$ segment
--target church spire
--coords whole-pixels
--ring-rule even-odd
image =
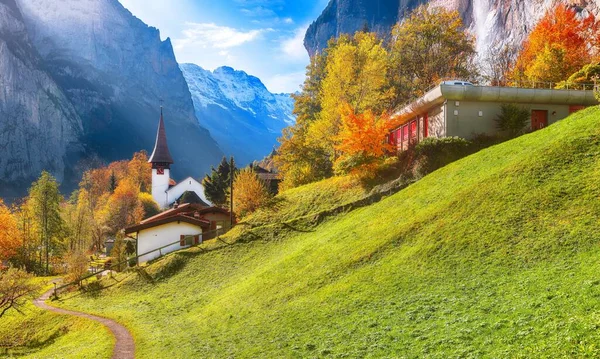
[[[161,112],[155,145],[153,152],[148,162],[152,163],[154,168],[154,165],[168,168],[170,164],[173,164],[174,162],[172,158],[167,144],[167,140],[163,117],[163,106],[160,107]]]

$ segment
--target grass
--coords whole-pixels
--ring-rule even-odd
[[[23,314],[11,310],[0,319],[0,357],[7,358],[62,358],[110,358],[115,339],[106,328],[100,324],[87,319],[55,314],[35,307],[32,303],[28,303],[23,309]],[[45,285],[39,296],[52,285]],[[43,278],[36,278],[37,281],[48,282]]]
[[[138,358],[252,357],[411,358],[579,358],[600,356],[600,115],[599,109],[588,109],[543,130],[485,150],[443,168],[378,203],[327,219],[308,232],[284,232],[273,240],[255,239],[207,252],[195,248],[170,255],[147,268],[157,279],[152,285],[131,274],[95,298],[81,296],[65,300],[61,305],[111,317],[127,325],[134,333]],[[299,204],[280,209],[281,218],[295,218],[314,210],[300,198],[324,198],[330,205],[339,200],[313,193],[314,188],[303,187],[293,194]],[[336,189],[322,183],[316,187],[333,194]],[[269,223],[268,215],[259,221]]]

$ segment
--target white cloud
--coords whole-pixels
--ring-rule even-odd
[[[306,62],[308,55],[306,50],[304,46],[304,39],[308,25],[299,28],[294,32],[294,36],[288,39],[284,39],[281,43],[281,49],[287,58],[294,61],[301,61]]]
[[[176,49],[182,49],[191,46],[197,46],[205,48],[212,48],[225,49],[239,46],[258,39],[263,32],[272,31],[269,29],[263,29],[244,31],[224,26],[219,26],[213,23],[187,23],[188,28],[182,31],[183,38],[173,40]]]
[[[284,18],[283,21],[286,24],[294,24],[294,20],[290,17],[286,17],[288,18]]]
[[[275,93],[293,93],[300,90],[300,85],[304,82],[306,74],[302,71],[303,72],[296,72],[285,74],[278,74],[268,78],[264,78],[263,82],[270,92]]]

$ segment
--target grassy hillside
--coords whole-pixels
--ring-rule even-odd
[[[66,358],[110,358],[114,343],[114,339],[110,332],[100,324],[86,319],[55,314],[35,307],[32,303],[28,303],[23,310],[23,314],[11,310],[0,319],[0,357],[5,358]],[[44,290],[51,288],[49,284]],[[41,277],[39,281],[45,281]],[[43,294],[43,289],[39,294]]]
[[[196,249],[171,255],[148,268],[160,279],[151,285],[133,275],[94,298],[78,296],[64,301],[63,306],[90,311],[119,320],[134,332],[138,357],[330,357],[334,358],[391,357],[512,357],[596,357],[600,355],[600,178],[600,110],[590,108],[546,129],[485,150],[452,164],[376,204],[330,218],[311,231],[284,232],[275,240],[252,240],[209,252]],[[309,188],[299,188],[298,196],[314,196]],[[286,209],[286,219],[297,215]]]

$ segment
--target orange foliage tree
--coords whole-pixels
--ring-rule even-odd
[[[18,233],[17,223],[13,215],[7,206],[6,206],[0,198],[0,267],[2,264],[2,260],[7,260],[17,255],[17,249],[22,246],[21,238]]]
[[[594,16],[590,15],[584,19],[578,18],[576,11],[562,4],[546,12],[545,16],[540,20],[523,45],[522,50],[519,54],[511,77],[515,80],[521,81],[525,80],[533,82],[558,82],[562,81],[591,61],[597,50],[598,24]]]
[[[356,114],[350,105],[345,104],[341,106],[342,120],[342,127],[337,137],[338,143],[336,149],[342,154],[335,163],[336,172],[341,173],[345,173],[352,172],[361,175],[365,175],[372,171],[378,165],[382,163],[385,158],[393,149],[386,139],[389,132],[395,125],[388,115],[383,114],[379,116],[368,110],[360,114]]]

